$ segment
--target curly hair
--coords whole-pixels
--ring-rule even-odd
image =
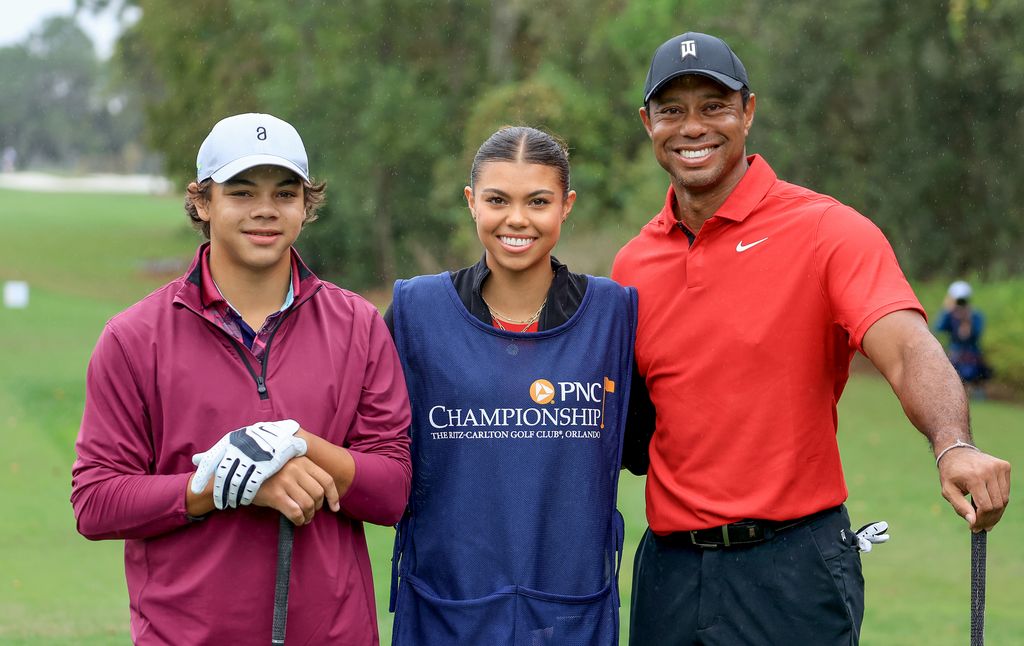
[[[197,202],[208,203],[210,198],[210,190],[213,183],[213,179],[207,179],[201,182],[190,182],[185,190],[184,203],[184,209],[194,229],[198,230],[208,241],[210,238],[210,223],[200,218],[196,204]],[[312,179],[308,182],[302,181],[305,215],[303,226],[318,219],[317,211],[325,202],[326,183]]]

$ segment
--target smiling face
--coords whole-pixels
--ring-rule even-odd
[[[258,166],[238,174],[222,184],[216,183],[212,185],[208,202],[195,204],[199,217],[210,224],[211,268],[217,281],[228,280],[232,277],[259,275],[290,270],[290,247],[299,235],[305,218],[304,189],[300,179],[291,171],[278,166]]]
[[[570,212],[576,196],[573,190],[566,195],[557,168],[547,165],[521,162],[491,161],[482,165],[472,187],[465,187],[465,195],[476,224],[477,233],[485,249],[489,269],[496,273],[550,272],[550,255],[559,238],[561,225]]]
[[[751,94],[744,110],[740,91],[733,91],[704,76],[690,74],[675,79],[651,99],[647,108],[641,108],[640,113],[659,163],[669,174],[678,195],[721,192],[725,197],[739,181],[746,169],[745,140],[753,121],[756,100]]]

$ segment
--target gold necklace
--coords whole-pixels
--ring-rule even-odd
[[[502,321],[518,325],[524,326],[524,331],[538,321],[543,309],[546,304],[547,298],[545,298],[536,312],[532,316],[525,320],[519,320],[508,317],[493,309],[481,296],[492,318],[501,330],[509,331],[502,325]]]

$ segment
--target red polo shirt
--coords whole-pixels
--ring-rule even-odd
[[[621,284],[638,287],[640,308],[635,356],[657,412],[647,483],[647,517],[652,530],[659,533],[713,527],[746,518],[788,520],[843,503],[847,496],[837,444],[837,403],[847,381],[850,362],[867,329],[882,316],[902,308],[924,312],[906,280],[886,239],[873,223],[837,200],[779,180],[763,158],[753,155],[746,174],[714,216],[706,221],[691,244],[673,216],[674,192],[670,186],[664,208],[617,255],[611,276]]]

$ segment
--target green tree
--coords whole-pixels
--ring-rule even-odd
[[[723,35],[745,59],[759,101],[749,151],[763,153],[784,178],[836,196],[871,217],[888,233],[908,273],[922,277],[981,269],[1000,275],[1024,270],[1016,245],[1024,228],[1020,192],[1021,99],[1024,62],[1016,42],[1024,17],[1024,6],[1010,0],[956,0],[948,5],[916,5],[900,0],[857,0],[826,6],[810,0],[753,5],[732,0],[451,0],[429,4],[412,0],[258,3],[237,0],[184,0],[173,5],[149,0],[80,0],[94,9],[114,2],[141,9],[141,18],[121,39],[118,59],[144,98],[149,142],[166,156],[168,172],[182,182],[189,177],[198,144],[217,118],[241,111],[270,111],[296,123],[307,141],[316,173],[329,181],[329,206],[303,240],[303,252],[322,272],[355,287],[386,283],[394,277],[454,266],[471,259],[477,248],[461,196],[472,154],[485,135],[508,122],[536,124],[568,139],[573,157],[574,185],[580,194],[572,225],[622,242],[660,207],[667,183],[636,115],[651,53],[662,41],[688,28]]]
[[[962,274],[976,268],[1002,274],[1024,270],[1016,245],[1023,231],[1019,184],[1021,132],[1020,54],[1015,39],[1024,18],[1024,8],[1018,2],[957,3],[959,15],[940,4],[920,5],[897,1],[852,0],[823,10],[819,3],[797,2],[761,11],[757,33],[751,35],[755,56],[747,54],[759,99],[754,144],[767,153],[783,177],[828,192],[860,209],[887,232],[907,272],[917,276]]]
[[[469,72],[480,67],[483,35],[471,30],[437,29],[437,23],[452,25],[483,11],[472,3],[450,2],[439,8],[408,0],[352,2],[332,8],[296,2],[288,6],[220,0],[213,2],[188,1],[177,4],[138,2],[143,16],[122,39],[119,56],[148,90],[147,120],[150,142],[167,156],[169,173],[181,182],[188,178],[198,144],[218,118],[241,111],[269,111],[296,122],[309,146],[317,174],[330,180],[328,209],[303,242],[313,263],[355,285],[384,282],[413,266],[446,265],[443,242],[448,224],[429,208],[435,160],[459,150],[459,112],[472,96],[479,79]]]

